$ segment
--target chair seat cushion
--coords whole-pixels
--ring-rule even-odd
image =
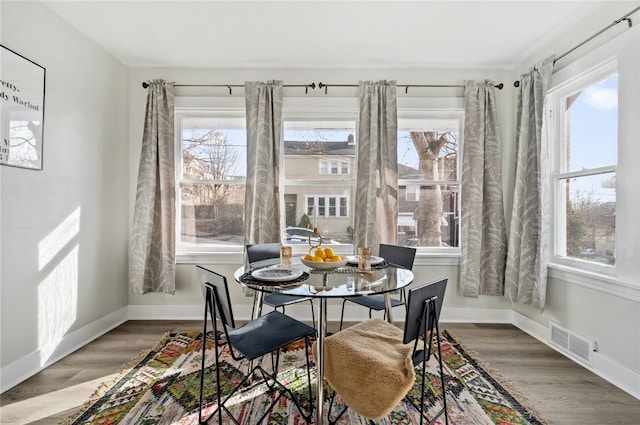
[[[289,305],[304,301],[308,301],[312,298],[304,296],[298,296],[286,295],[275,293],[270,294],[265,294],[263,301],[264,304],[274,307],[280,307]]]
[[[374,318],[345,329],[324,339],[324,376],[351,409],[368,419],[379,419],[389,414],[405,396],[411,388],[416,378],[411,357],[412,344],[403,344],[403,331],[393,325],[379,318]],[[317,345],[313,343],[313,356],[317,359]]]
[[[249,360],[255,359],[303,338],[307,336],[313,336],[316,332],[315,328],[309,326],[277,311],[271,311],[265,315],[246,323],[238,328],[228,331],[228,336],[233,347],[245,357]]]

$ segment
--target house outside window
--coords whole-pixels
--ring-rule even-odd
[[[285,232],[292,233],[294,228],[317,228],[323,236],[324,244],[344,245],[345,252],[353,252],[349,247],[353,240],[353,216],[352,208],[355,190],[355,174],[356,146],[355,142],[356,124],[355,119],[331,120],[322,120],[311,115],[296,119],[284,119],[284,190],[288,210],[286,215]]]

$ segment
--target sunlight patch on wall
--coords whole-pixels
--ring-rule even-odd
[[[80,207],[73,211],[69,216],[38,244],[39,270],[43,270],[52,259],[70,242],[73,237],[79,233],[80,223]]]
[[[38,346],[40,353],[40,360],[41,366],[45,365],[76,318],[78,294],[78,255],[79,249],[77,245],[61,260],[51,273],[41,283],[38,288]]]

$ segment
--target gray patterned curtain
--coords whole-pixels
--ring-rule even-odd
[[[496,104],[494,83],[490,81],[466,81],[465,86],[464,97],[465,117],[461,198],[461,254],[460,277],[458,290],[461,295],[472,297],[483,295],[504,295],[504,276],[506,257],[506,237],[502,189],[502,179],[500,145],[498,133]]]
[[[553,66],[553,56],[533,67],[531,71],[521,76],[518,102],[516,138],[517,148],[515,185],[505,278],[505,298],[519,304],[531,304],[540,309],[544,309],[546,294],[546,263],[548,232],[548,216],[543,210],[548,207],[549,202],[543,202],[544,190],[545,179],[542,170],[544,165],[540,158],[544,153],[542,132],[544,101],[550,82]]]
[[[355,247],[370,246],[376,255],[380,243],[397,244],[397,199],[398,193],[397,178],[398,174],[397,155],[397,116],[396,85],[395,81],[386,81],[372,82],[368,81],[359,83],[360,98],[357,182],[355,208]]]
[[[267,243],[280,241],[279,167],[280,147],[282,143],[282,81],[269,81],[267,82],[245,82],[246,117],[247,127],[247,175],[245,199],[245,229],[244,240],[245,244]]]
[[[162,80],[154,80],[149,82],[142,146],[139,168],[136,199],[131,237],[129,272],[133,294],[142,294],[153,292],[175,293],[175,222],[174,123],[174,83],[169,83]]]

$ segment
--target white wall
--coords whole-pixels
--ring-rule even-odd
[[[128,196],[128,70],[41,4],[33,2],[1,2],[1,43],[46,68],[46,78],[43,171],[36,171],[0,166],[1,204],[1,361],[3,390],[24,373],[32,372],[89,340],[126,317],[127,294]]]

